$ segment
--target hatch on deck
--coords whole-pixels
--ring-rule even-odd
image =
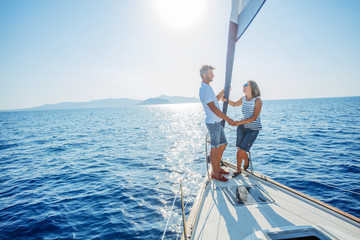
[[[307,226],[292,226],[288,227],[285,227],[281,229],[272,229],[263,231],[263,233],[266,237],[263,239],[280,240],[329,240],[333,239],[328,236],[320,229],[315,228],[317,227]]]
[[[255,204],[262,203],[269,203],[273,202],[273,200],[257,186],[253,185],[254,186],[238,186],[222,188],[225,194],[233,205]]]

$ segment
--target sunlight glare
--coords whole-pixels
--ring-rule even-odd
[[[205,11],[206,6],[205,4],[205,0],[155,0],[155,8],[158,15],[162,23],[166,25],[172,29],[181,31],[190,29],[200,23],[203,18]]]

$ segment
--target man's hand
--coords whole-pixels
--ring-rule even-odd
[[[237,126],[235,121],[230,118],[229,119],[228,121],[227,121],[229,125],[233,126]]]
[[[239,126],[240,125],[245,124],[244,121],[234,121],[235,125],[235,126]]]
[[[220,92],[216,97],[218,101],[224,96],[224,90],[221,90]]]

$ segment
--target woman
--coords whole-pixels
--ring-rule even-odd
[[[244,160],[244,170],[247,170],[249,166],[249,162],[247,153],[250,149],[256,139],[259,132],[262,128],[261,124],[260,115],[261,110],[262,106],[262,101],[260,98],[260,91],[258,86],[255,81],[249,80],[243,87],[243,91],[245,94],[245,96],[241,98],[236,102],[229,100],[229,105],[235,107],[242,105],[242,110],[243,116],[241,121],[236,121],[237,129],[237,137],[236,141],[237,151],[237,171],[232,174],[233,178],[241,174],[241,170],[242,160]],[[228,99],[222,98],[223,101],[227,101]]]

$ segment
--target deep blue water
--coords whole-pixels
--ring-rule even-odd
[[[161,239],[174,198],[179,189],[179,181],[183,176],[184,193],[188,213],[207,169],[204,163],[206,127],[203,122],[204,114],[200,104],[181,104],[177,105],[149,106],[122,108],[19,112],[0,112],[0,239]],[[332,185],[360,194],[360,97],[342,98],[264,101],[262,116],[263,128],[252,149],[254,170],[269,176],[279,182],[332,205],[360,218],[360,199],[358,194],[327,186]],[[165,239],[175,239],[181,230],[180,202],[177,198]],[[229,145],[223,158],[235,163],[235,148]],[[230,145],[235,145],[235,131],[227,127],[226,132]],[[241,109],[229,107],[229,115],[236,119],[240,118]]]

